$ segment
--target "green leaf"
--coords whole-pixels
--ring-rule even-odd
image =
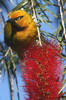
[[[12,9],[9,13],[10,14],[15,11],[20,9],[24,6],[27,5],[28,1],[26,0],[21,0],[23,1],[19,3],[16,7]]]
[[[37,13],[38,16],[42,23],[46,23],[52,30],[52,27],[48,22],[47,20],[43,18],[40,14]]]
[[[66,82],[62,87],[58,94],[60,94],[64,89],[65,87],[66,89]]]
[[[55,17],[58,18],[58,16],[49,10],[50,9],[44,8],[44,11],[47,11]]]
[[[66,74],[66,69],[62,74],[64,74],[62,75]]]
[[[56,29],[54,33],[57,34],[59,34],[60,37],[62,37],[62,33],[63,31],[61,22],[60,24],[57,29]]]
[[[47,0],[42,0],[45,2],[46,2],[47,5],[52,5],[58,7],[59,7],[59,6]]]

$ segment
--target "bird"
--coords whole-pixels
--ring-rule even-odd
[[[9,18],[6,22],[4,28],[4,39],[5,43],[9,46],[15,51],[18,53],[19,52],[23,52],[25,49],[26,48],[32,43],[34,43],[35,39],[36,40],[38,32],[37,31],[37,26],[33,19],[32,18],[26,11],[22,10],[17,10],[15,11],[10,14],[9,13]]]

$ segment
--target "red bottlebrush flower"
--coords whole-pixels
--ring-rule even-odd
[[[29,96],[25,99],[27,100],[59,100],[60,98],[58,94],[59,90],[60,91],[62,84],[62,79],[61,81],[63,68],[61,67],[62,63],[60,55],[61,50],[59,49],[58,45],[54,44],[52,43],[54,42],[48,43],[47,40],[45,44],[44,42],[42,45],[42,47],[41,47],[37,45],[31,45],[28,49],[22,56],[24,56],[22,60],[23,64],[24,62],[24,67],[22,67],[23,79],[24,77],[25,84],[24,89],[25,87],[25,91],[28,95]]]

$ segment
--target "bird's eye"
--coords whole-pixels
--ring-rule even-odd
[[[24,17],[25,16],[19,16],[19,17],[12,19],[16,21],[17,21]]]

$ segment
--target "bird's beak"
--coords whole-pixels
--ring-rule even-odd
[[[12,19],[9,19],[5,22],[10,23],[11,23],[15,20]]]

